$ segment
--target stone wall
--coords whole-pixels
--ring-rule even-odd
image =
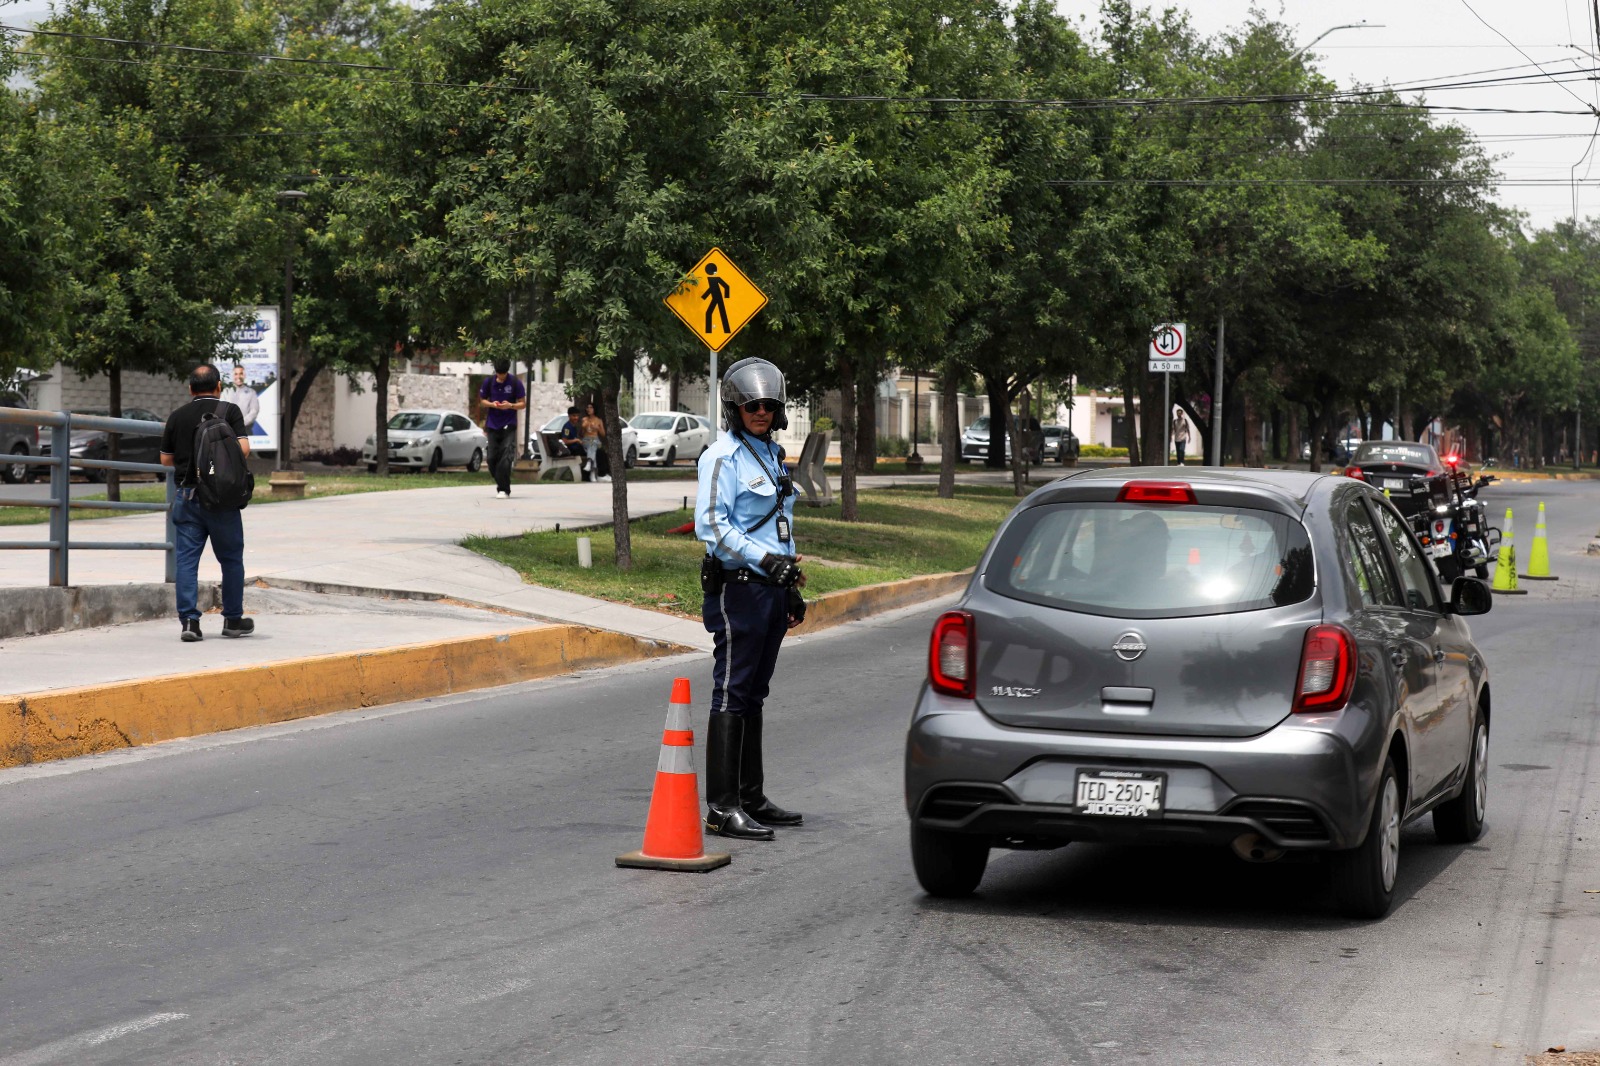
[[[49,409],[77,411],[107,408],[109,403],[109,380],[103,375],[84,377],[58,364],[52,371],[50,380],[37,385],[37,401]],[[175,408],[187,402],[189,397],[186,380],[126,371],[122,375],[122,403],[124,408],[145,408],[163,420]]]
[[[390,409],[393,413],[403,408],[442,409],[465,412],[470,400],[468,378],[451,376],[398,373],[391,375],[389,385]]]
[[[315,379],[301,406],[294,430],[293,450],[299,457],[311,452],[331,451],[341,443],[336,441],[333,429],[335,406],[334,402],[336,375],[325,369]],[[362,442],[357,441],[346,445],[359,448]]]

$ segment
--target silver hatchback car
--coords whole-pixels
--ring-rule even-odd
[[[1486,805],[1490,692],[1487,668],[1462,617],[1488,611],[1493,597],[1483,581],[1462,577],[1446,592],[1401,515],[1382,494],[1358,480],[1299,472],[1208,470],[1126,469],[1085,471],[1034,492],[1000,526],[958,607],[938,618],[931,637],[929,671],[909,729],[905,766],[913,864],[923,888],[938,896],[968,895],[982,879],[990,848],[1048,848],[1074,841],[1229,845],[1245,861],[1274,861],[1291,852],[1327,851],[1337,903],[1351,917],[1381,918],[1393,900],[1401,825],[1430,811],[1439,839],[1467,843],[1481,835]]]

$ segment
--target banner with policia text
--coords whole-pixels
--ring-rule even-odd
[[[249,427],[252,451],[276,453],[280,407],[279,366],[280,341],[279,309],[274,306],[233,307],[233,313],[251,317],[231,334],[228,343],[219,354],[216,361],[224,382],[224,396],[233,384],[233,368],[237,366],[244,368],[246,384],[256,392],[259,400],[259,413],[253,425]]]

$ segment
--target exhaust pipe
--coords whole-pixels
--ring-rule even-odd
[[[1254,832],[1247,832],[1234,839],[1231,843],[1232,850],[1242,860],[1255,863],[1268,863],[1277,861],[1285,855],[1285,850],[1274,846],[1261,835]]]

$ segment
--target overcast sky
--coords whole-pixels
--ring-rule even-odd
[[[1367,21],[1370,28],[1340,30],[1323,39],[1312,51],[1319,68],[1343,87],[1359,82],[1400,84],[1498,68],[1519,67],[1485,77],[1539,73],[1530,60],[1551,72],[1598,65],[1572,46],[1598,51],[1586,9],[1587,0],[1307,0],[1261,4],[1272,15],[1298,29],[1297,41],[1303,45],[1334,25]],[[1451,119],[1475,132],[1507,180],[1571,179],[1573,164],[1585,157],[1598,124],[1594,116],[1504,115],[1459,115]],[[1547,108],[1579,111],[1600,101],[1598,83],[1581,81],[1564,88],[1541,78],[1523,85],[1429,93],[1428,102],[1474,107]],[[1541,227],[1572,214],[1572,193],[1567,186],[1521,187],[1506,185],[1500,190],[1500,202],[1527,212],[1529,226]],[[1196,29],[1208,35],[1247,19],[1251,0],[1194,0],[1185,4],[1143,4],[1146,8],[1174,6],[1187,11]],[[1580,180],[1587,172],[1594,185],[1578,190],[1579,217],[1600,214],[1600,161],[1597,150],[1576,170]],[[1099,0],[1056,0],[1059,11],[1092,27],[1098,20]]]
[[[1573,46],[1600,52],[1582,0],[1281,0],[1271,0],[1262,6],[1296,28],[1302,45],[1333,25],[1366,21],[1374,28],[1333,32],[1312,50],[1321,69],[1344,87],[1357,82],[1398,84],[1500,68],[1518,67],[1488,77],[1538,72],[1530,60],[1553,72],[1595,64]],[[1568,182],[1579,159],[1578,177],[1588,174],[1593,185],[1578,190],[1578,215],[1600,215],[1600,149],[1589,153],[1598,120],[1585,115],[1461,115],[1454,119],[1475,132],[1491,155],[1503,157],[1498,165],[1507,181],[1551,179]],[[1430,102],[1475,106],[1577,110],[1600,101],[1600,82],[1577,82],[1564,87],[1543,80],[1493,88],[1432,93]],[[1535,187],[1506,185],[1500,191],[1501,202],[1527,212],[1530,227],[1545,226],[1572,213],[1572,193],[1566,185]],[[1245,21],[1252,0],[1192,0],[1172,5],[1188,11],[1196,28],[1206,35]],[[0,0],[0,22],[30,23],[49,12],[46,0]],[[1056,0],[1059,11],[1092,29],[1098,20],[1099,0]]]

